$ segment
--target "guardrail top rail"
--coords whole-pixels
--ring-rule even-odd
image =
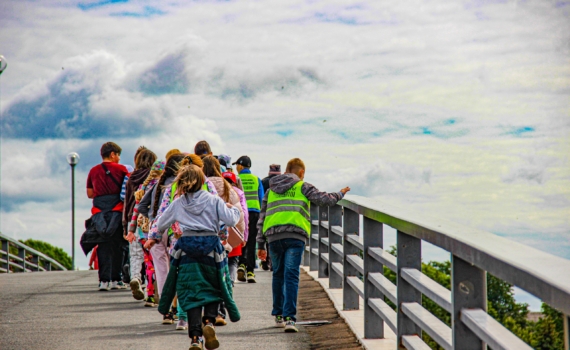
[[[47,270],[54,268],[58,270],[66,271],[67,269],[57,261],[46,255],[12,238],[0,233],[0,240],[2,244],[0,252],[0,256],[4,256],[4,258],[0,258],[0,272],[8,272],[10,266],[20,270],[23,272],[38,271],[47,271],[39,264],[42,259],[47,265]],[[17,256],[10,253],[9,248],[10,244],[18,249],[18,254]],[[26,255],[32,255],[32,262],[26,261]],[[11,259],[18,261],[18,263],[10,262]],[[35,270],[31,270],[26,267],[31,267]]]
[[[313,205],[311,209],[312,226],[310,244],[305,253],[304,265],[310,265],[311,272],[317,270],[320,278],[329,277],[329,288],[343,288],[343,309],[348,310],[359,309],[359,296],[364,300],[365,338],[384,338],[384,323],[397,334],[398,346],[421,350],[427,346],[421,339],[422,330],[445,349],[483,349],[487,343],[492,349],[530,349],[530,347],[487,314],[487,297],[486,272],[527,291],[564,314],[564,331],[565,349],[570,349],[570,261],[488,232],[467,227],[456,223],[388,205],[377,200],[349,194],[335,206],[327,208]],[[451,290],[446,289],[421,272],[421,243],[422,239],[451,253]],[[442,322],[422,306],[422,294],[451,314],[451,327]],[[383,250],[383,223],[397,230],[397,256],[395,257]],[[396,273],[397,282],[396,286],[382,274],[384,266]],[[383,299],[388,299],[398,307],[395,312]]]

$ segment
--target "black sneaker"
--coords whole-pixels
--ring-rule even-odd
[[[248,272],[247,275],[247,282],[250,283],[256,283],[255,276],[256,275],[252,272]]]
[[[202,343],[202,338],[197,336],[193,336],[191,339],[191,344],[189,350],[202,350],[203,348]]]
[[[268,262],[266,261],[262,261],[261,264],[261,266],[264,271],[268,271],[270,267],[269,266]]]
[[[237,272],[237,277],[238,281],[245,282],[247,281],[246,276],[246,266],[243,264],[241,264],[238,269]]]
[[[174,319],[173,314],[170,312],[163,316],[163,319],[162,324],[172,324],[174,323]]]

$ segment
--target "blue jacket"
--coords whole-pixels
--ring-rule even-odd
[[[261,180],[258,176],[259,187],[258,191],[258,195],[260,203],[260,207],[265,193],[263,185]],[[251,174],[251,173],[250,169],[244,169],[238,174]],[[248,211],[253,212],[260,212],[260,210],[251,208],[248,208]]]

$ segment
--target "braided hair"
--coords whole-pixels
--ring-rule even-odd
[[[160,178],[157,184],[155,196],[154,201],[153,212],[153,216],[156,217],[160,203],[161,192],[163,188],[167,178],[175,176],[179,168],[179,165],[185,156],[179,152],[178,154],[174,154],[169,157],[165,167],[165,169]]]

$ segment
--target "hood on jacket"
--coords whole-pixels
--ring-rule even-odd
[[[207,206],[207,202],[211,201],[212,195],[207,192],[203,190],[201,190],[194,193],[188,193],[181,197],[182,205],[184,209],[193,215],[198,216],[204,211]]]
[[[299,177],[295,174],[289,173],[284,174],[275,176],[276,177],[271,178],[269,182],[270,188],[274,192],[279,194],[283,194],[300,181]]]
[[[148,176],[149,172],[150,174],[150,169],[138,169],[131,173],[129,178],[133,185],[138,188],[138,186],[144,182]]]

